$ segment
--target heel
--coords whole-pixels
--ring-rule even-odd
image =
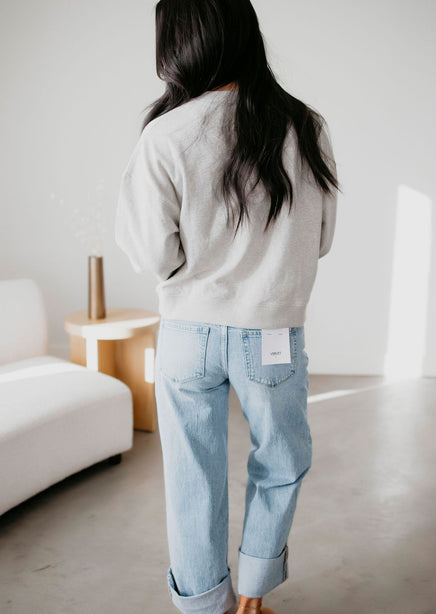
[[[268,607],[266,606],[254,606],[256,605],[249,606],[245,606],[239,605],[238,609],[236,614],[275,614],[275,612]]]
[[[261,614],[262,598],[248,598],[242,595],[241,594],[237,614]]]

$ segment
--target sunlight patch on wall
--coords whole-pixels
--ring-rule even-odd
[[[391,379],[402,379],[422,376],[423,360],[425,352],[431,249],[432,202],[428,196],[404,185],[399,185],[395,224],[392,280],[387,345],[384,367],[384,375]]]

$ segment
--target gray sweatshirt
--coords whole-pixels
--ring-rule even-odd
[[[142,132],[121,177],[115,224],[115,241],[128,257],[135,272],[142,274],[153,273],[158,281],[159,312],[163,317],[249,328],[280,328],[304,325],[306,309],[315,280],[319,258],[327,254],[331,247],[336,221],[337,197],[323,194],[306,166],[301,170],[294,128],[290,129],[285,142],[283,160],[293,185],[294,198],[290,214],[286,200],[278,217],[264,233],[270,202],[261,181],[249,196],[249,224],[246,219],[233,240],[234,226],[225,224],[227,212],[220,188],[221,175],[229,146],[222,128],[223,121],[236,105],[237,90],[216,90],[206,92],[150,122]],[[335,172],[336,166],[326,124],[320,136],[320,145],[329,158],[328,164]]]

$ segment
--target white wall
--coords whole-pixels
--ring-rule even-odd
[[[436,376],[436,324],[429,314],[436,313],[436,214],[435,144],[436,140],[434,63],[436,56],[436,40],[431,30],[436,18],[436,3],[424,0],[372,0],[356,3],[345,0],[308,0],[302,4],[287,0],[252,1],[258,13],[271,65],[283,86],[322,113],[329,123],[343,193],[340,197],[335,241],[331,253],[319,262],[318,277],[308,310],[306,333],[311,373],[382,374],[387,346],[398,188],[402,184],[426,195],[432,201],[432,266],[428,280],[427,323],[409,310],[398,333],[407,366],[408,350],[418,325],[427,338],[424,374]],[[112,0],[63,1],[57,0],[2,0],[0,7],[0,73],[2,94],[0,99],[1,171],[0,278],[34,277],[42,287],[49,311],[52,352],[66,355],[69,340],[62,327],[66,313],[87,307],[87,251],[74,237],[58,199],[64,198],[66,209],[85,206],[88,196],[94,197],[98,183],[104,181],[104,220],[107,230],[103,244],[107,306],[134,306],[158,310],[154,277],[136,275],[113,241],[113,225],[120,175],[139,134],[143,109],[163,92],[163,84],[155,74],[154,1],[134,0],[124,3]],[[409,245],[411,259],[417,254],[413,243]]]

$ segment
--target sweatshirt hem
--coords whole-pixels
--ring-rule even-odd
[[[287,302],[266,304],[262,305],[237,301],[230,301],[223,299],[200,300],[182,301],[180,295],[160,295],[159,300],[159,312],[162,317],[169,319],[177,319],[243,328],[283,328],[303,326],[305,322],[307,304],[301,305],[295,305]]]

